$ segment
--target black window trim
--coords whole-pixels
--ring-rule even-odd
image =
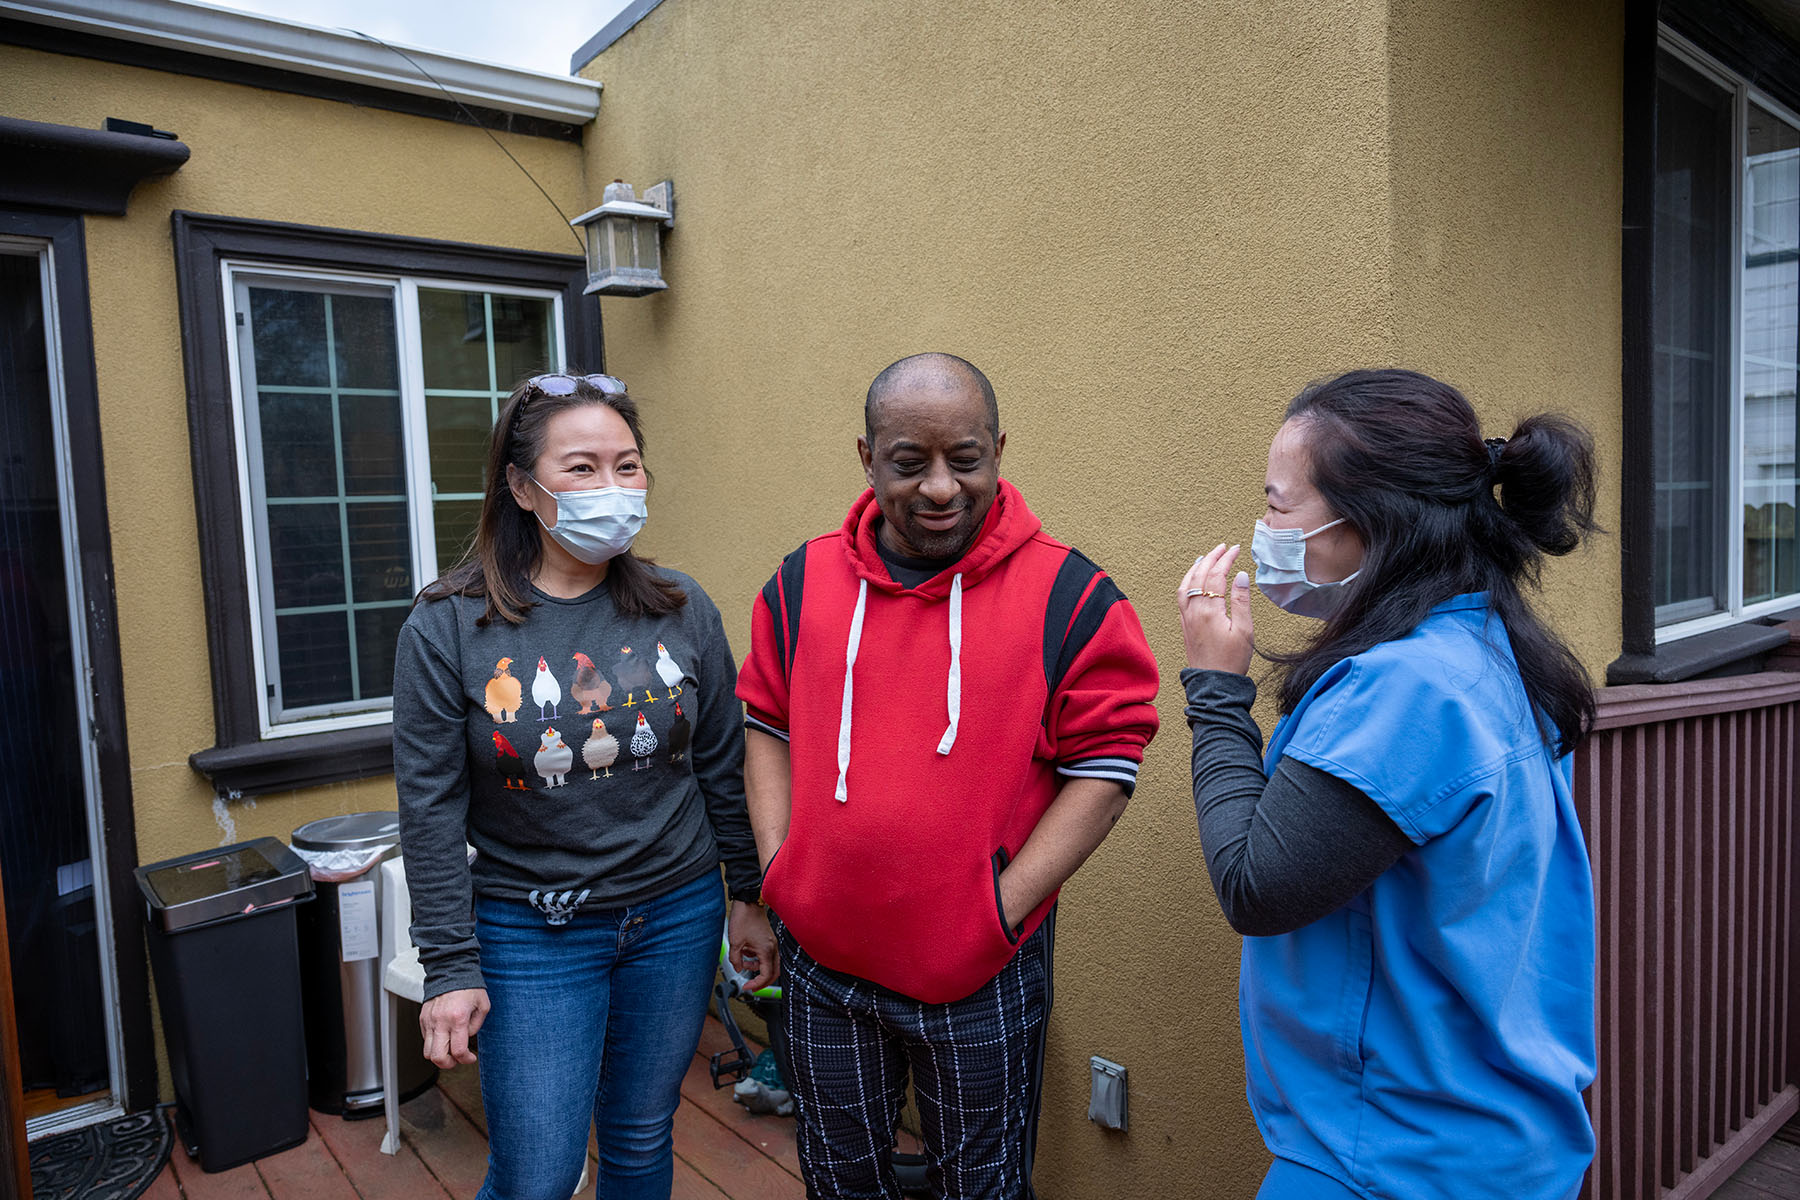
[[[190,765],[210,778],[216,791],[227,796],[253,795],[392,772],[391,723],[263,739],[258,718],[249,593],[227,339],[233,326],[220,265],[228,259],[294,267],[435,277],[481,284],[540,287],[561,293],[567,362],[594,370],[605,370],[598,303],[583,296],[587,266],[581,256],[175,211],[172,220],[192,465],[214,703],[215,745],[190,755]]]
[[[1622,429],[1620,545],[1622,584],[1622,654],[1606,668],[1607,684],[1664,683],[1755,668],[1768,653],[1786,644],[1787,632],[1774,627],[1787,613],[1746,618],[1738,624],[1658,644],[1654,609],[1653,340],[1652,292],[1657,58],[1663,27],[1681,36],[1787,107],[1800,109],[1800,50],[1754,13],[1730,0],[1663,0],[1659,3],[1628,4],[1625,12],[1623,107],[1623,195],[1621,233],[1621,339]]]

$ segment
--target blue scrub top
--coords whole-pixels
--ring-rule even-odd
[[[1541,738],[1503,625],[1481,592],[1439,604],[1413,632],[1332,666],[1275,729],[1267,751],[1268,770],[1286,755],[1351,783],[1378,804],[1416,846],[1345,907],[1294,933],[1243,941],[1240,999],[1250,1105],[1272,1153],[1314,1168],[1373,1198],[1573,1197],[1595,1149],[1581,1093],[1595,1076],[1595,921],[1591,870],[1571,794],[1571,769]]]

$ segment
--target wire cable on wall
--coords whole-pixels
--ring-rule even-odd
[[[459,109],[469,122],[479,128],[511,161],[553,208],[576,241],[581,252],[585,257],[586,247],[579,234],[575,233],[571,220],[550,194],[532,174],[476,116],[460,98],[402,49],[389,43],[378,37],[359,30],[347,29],[346,31],[368,40],[394,53],[406,61],[426,79],[440,90]]]
[[[563,224],[577,243],[578,251],[585,259],[587,247],[580,234],[575,232],[571,219],[538,180],[532,174],[458,96],[403,50],[374,35],[353,29],[345,29],[350,33],[370,41],[401,57],[448,98],[472,125],[481,130],[531,183],[557,213]],[[599,362],[594,364],[579,364],[601,372],[606,370],[605,341],[600,306],[596,297],[595,309]]]

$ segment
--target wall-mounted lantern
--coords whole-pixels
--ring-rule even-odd
[[[603,204],[570,222],[585,232],[589,281],[584,292],[637,297],[668,288],[660,272],[660,240],[663,229],[673,227],[673,183],[666,180],[649,188],[641,201],[635,197],[631,185],[617,179],[603,190]]]

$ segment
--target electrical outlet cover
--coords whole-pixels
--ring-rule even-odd
[[[1103,1127],[1125,1131],[1128,1125],[1127,1084],[1127,1072],[1125,1066],[1094,1055],[1090,1060],[1092,1079],[1089,1118]]]

